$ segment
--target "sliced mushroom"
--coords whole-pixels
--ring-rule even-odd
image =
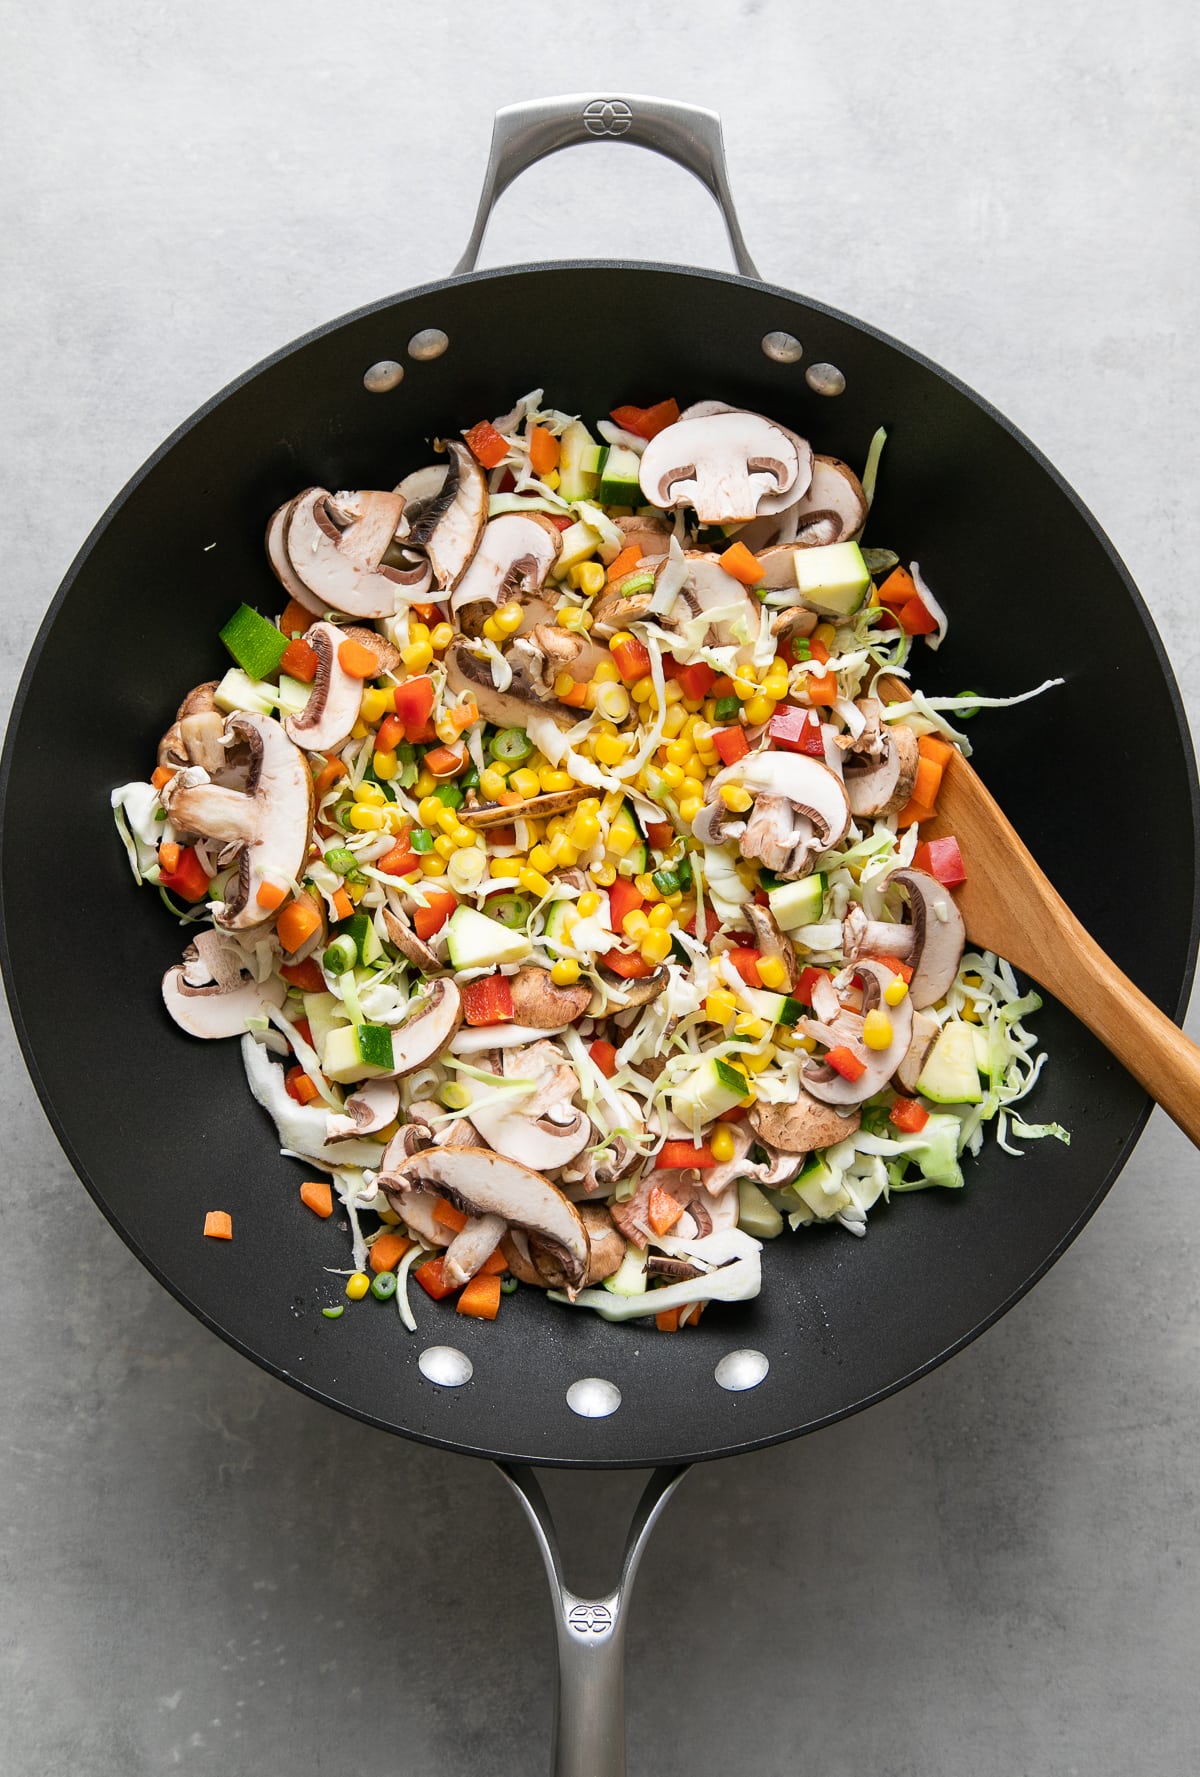
[[[807,533],[818,518],[836,520],[836,533],[824,540],[831,541],[856,539],[865,524],[868,511],[867,501],[859,478],[842,460],[817,454],[813,460],[812,478],[808,490],[791,510],[798,521],[798,536],[803,543],[808,540]]]
[[[265,543],[269,563],[278,580],[289,596],[315,616],[321,617],[328,607],[323,599],[309,589],[293,568],[287,552],[287,526],[295,503],[294,499],[285,502],[273,513],[266,530]]]
[[[588,1007],[589,1016],[598,1017],[646,1005],[663,993],[669,982],[667,967],[663,964],[651,975],[640,978],[619,977],[599,967],[597,972],[601,985],[594,993]]]
[[[498,607],[515,599],[527,608],[522,628],[531,628],[535,622],[552,622],[553,607],[538,596],[561,550],[561,532],[544,513],[504,513],[490,520],[485,526],[477,548],[451,595],[450,610],[458,628],[468,635],[479,635],[484,622]]]
[[[898,1005],[887,1007],[893,1037],[886,1048],[877,1050],[861,1046],[854,1051],[865,1065],[863,1073],[854,1080],[847,1079],[824,1061],[814,1059],[806,1063],[801,1070],[802,1084],[809,1094],[828,1106],[848,1107],[860,1105],[882,1089],[901,1064],[908,1050],[912,1035],[913,1007],[907,995]],[[853,968],[861,983],[863,1016],[882,1005],[883,991],[893,978],[892,970],[871,959],[862,959]]]
[[[457,1288],[468,1282],[498,1247],[507,1227],[504,1217],[497,1214],[488,1214],[480,1217],[470,1219],[454,1236],[446,1250],[443,1261],[443,1275],[450,1287]]]
[[[406,917],[385,906],[382,911],[384,923],[391,941],[411,963],[426,975],[435,974],[442,969],[443,965],[433,950],[418,937]]]
[[[397,1116],[399,1105],[399,1089],[394,1079],[380,1078],[367,1081],[355,1087],[352,1095],[345,1101],[342,1113],[330,1112],[327,1117],[327,1141],[332,1142],[375,1134],[386,1128]]]
[[[964,922],[949,889],[932,876],[920,870],[906,868],[892,872],[883,884],[884,890],[894,884],[907,900],[913,931],[913,942],[907,958],[913,970],[907,998],[915,1009],[922,1009],[936,1003],[949,989],[957,974],[966,940]]]
[[[852,815],[869,818],[902,811],[911,798],[920,757],[917,736],[902,723],[881,726],[878,719],[880,706],[874,699],[857,699],[857,707],[868,719],[867,727],[857,741],[850,743],[843,766],[843,778]]]
[[[930,1050],[936,1040],[941,1028],[936,1018],[927,1011],[917,1010],[914,1015],[909,1047],[895,1074],[896,1081],[910,1094],[916,1094],[918,1080],[922,1072]]]
[[[257,902],[258,891],[266,881],[274,887],[303,875],[313,815],[313,781],[305,757],[274,719],[254,712],[235,711],[225,720],[226,737],[244,741],[249,749],[249,766],[244,790],[212,784],[201,767],[191,767],[176,774],[160,791],[160,800],[177,831],[241,847],[238,877],[213,923],[228,929],[241,929],[260,924],[271,915]]]
[[[833,1145],[856,1132],[860,1125],[861,1117],[857,1107],[850,1107],[843,1113],[829,1105],[819,1101],[802,1088],[798,1088],[798,1099],[793,1103],[769,1104],[760,1100],[751,1107],[748,1120],[756,1137],[769,1149],[796,1157]]]
[[[537,623],[524,633],[518,634],[506,650],[504,657],[512,673],[510,695],[535,698],[539,706],[554,700],[554,683],[561,673],[570,673],[577,681],[588,679],[602,655],[594,643],[580,634],[566,631],[549,621]]]
[[[158,765],[180,770],[188,765],[200,766],[212,777],[226,765],[226,752],[223,742],[225,729],[224,716],[215,706],[214,695],[219,681],[208,681],[192,689],[179,706],[174,723],[160,741],[157,759]]]
[[[486,803],[471,807],[464,806],[457,810],[461,824],[480,830],[499,825],[507,825],[518,819],[531,820],[544,820],[567,812],[596,792],[581,784],[568,791],[555,791],[529,798],[514,804]]]
[[[455,440],[448,443],[449,462],[442,484],[410,526],[409,545],[425,550],[439,590],[456,587],[474,553],[487,520],[488,488],[486,476],[467,447]]]
[[[587,1011],[592,991],[587,982],[565,987],[556,985],[547,969],[530,966],[521,968],[510,979],[514,1017],[518,1022],[537,1029],[558,1030],[584,1016]]]
[[[614,521],[625,536],[625,547],[636,547],[641,550],[643,561],[649,562],[667,554],[674,529],[670,522],[656,515],[643,514],[620,517]]]
[[[795,879],[811,870],[817,856],[837,845],[848,828],[850,816],[845,788],[837,774],[819,760],[803,755],[770,751],[750,754],[719,772],[707,785],[707,801],[693,823],[692,833],[705,844],[719,844],[736,837],[743,857],[758,859],[778,875]],[[730,820],[719,795],[725,784],[738,784],[756,796],[755,806],[746,819]]]
[[[414,1013],[392,1031],[393,1065],[389,1078],[403,1077],[435,1060],[449,1045],[463,1018],[461,996],[455,982],[444,977],[433,982]]]
[[[586,1274],[589,1252],[588,1236],[578,1211],[548,1179],[525,1164],[486,1149],[455,1149],[435,1148],[413,1155],[387,1174],[387,1188],[404,1199],[408,1191],[431,1187],[469,1216],[497,1215],[511,1227],[524,1229],[557,1257],[568,1287],[578,1287]]]
[[[474,654],[466,641],[454,640],[444,654],[447,688],[455,693],[470,692],[483,718],[497,726],[525,728],[532,713],[547,715],[562,729],[573,727],[579,719],[579,711],[554,701],[544,701],[532,695],[524,697],[513,691],[501,692],[496,689],[492,676],[490,661]]]
[[[473,1104],[469,1115],[482,1137],[500,1154],[519,1159],[543,1172],[555,1172],[577,1156],[593,1140],[590,1118],[572,1102],[580,1087],[577,1075],[550,1041],[540,1041],[527,1046],[504,1050],[498,1078],[535,1080],[535,1090],[526,1095]],[[486,1100],[492,1089],[473,1081],[471,1088],[474,1101]]]
[[[167,970],[162,981],[163,1000],[175,1024],[196,1038],[213,1039],[245,1035],[247,1018],[261,1015],[263,1005],[281,1006],[286,993],[286,984],[274,973],[260,984],[249,970],[237,969],[231,978],[221,962],[214,967],[203,962],[195,944],[184,950],[184,962]],[[212,978],[206,982],[195,978],[211,971]]]
[[[304,639],[317,655],[318,664],[307,702],[299,713],[285,717],[283,726],[290,739],[308,751],[327,753],[334,751],[344,743],[359,718],[363,692],[362,681],[347,673],[338,661],[338,649],[347,638],[346,632],[330,622],[322,621],[310,627]]]
[[[641,459],[640,484],[649,504],[662,508],[691,504],[702,522],[721,524],[748,520],[777,503],[789,504],[805,491],[811,478],[811,452],[792,433],[760,415],[742,410],[704,411],[697,416],[693,408],[692,415],[664,428],[649,442]]]
[[[330,491],[317,487],[306,490],[293,501],[285,521],[284,547],[293,573],[320,603],[320,611],[332,609],[365,619],[394,615],[398,593],[411,590],[411,577],[383,563],[383,554],[390,544],[404,507],[401,496],[390,492],[372,492],[359,496],[364,504],[363,517],[340,531],[330,513]]]
[[[787,972],[786,989],[791,994],[799,981],[801,969],[792,940],[783,933],[770,909],[748,901],[744,911],[756,939],[756,943],[761,957],[777,959],[782,962]]]

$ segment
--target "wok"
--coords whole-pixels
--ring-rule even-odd
[[[917,667],[925,689],[1008,694],[1061,674],[1061,690],[973,724],[978,769],[1067,900],[1121,967],[1168,1013],[1178,1014],[1192,976],[1197,944],[1197,797],[1191,752],[1173,675],[1141,598],[1099,527],[1051,466],[1001,415],[936,366],[874,329],[757,279],[730,202],[716,117],[662,100],[572,97],[501,111],[475,230],[456,275],[336,320],[252,369],[179,428],[118,497],[81,550],[42,625],[17,695],[0,774],[0,949],[14,1022],[43,1107],[80,1178],[125,1242],[179,1300],[238,1350],[308,1394],[385,1430],[498,1462],[521,1492],[557,1592],[563,1681],[557,1770],[620,1772],[621,1586],[603,1601],[578,1601],[562,1586],[552,1526],[528,1465],[657,1466],[630,1536],[625,1585],[653,1520],[685,1465],[798,1436],[865,1407],[944,1361],[1008,1309],[1064,1251],[1111,1186],[1149,1114],[1146,1095],[1062,1008],[1048,1001],[1037,1022],[1050,1061],[1026,1113],[1066,1124],[1073,1144],[1035,1143],[1019,1162],[989,1144],[958,1193],[929,1191],[875,1210],[865,1241],[825,1229],[767,1245],[759,1300],[712,1311],[681,1339],[606,1324],[520,1290],[493,1327],[420,1301],[416,1338],[390,1313],[320,1314],[335,1293],[323,1269],[347,1262],[339,1229],[292,1212],[299,1174],[246,1090],[236,1044],[194,1044],[165,1019],[156,983],[185,940],[151,895],[135,888],[109,821],[109,787],[142,776],[183,689],[222,671],[217,629],[241,599],[272,609],[278,596],[261,544],[266,515],[303,485],[386,486],[429,459],[429,440],[501,411],[532,386],[588,418],[623,400],[719,397],[775,415],[829,452],[859,465],[878,424],[890,433],[867,540],[917,559],[952,614],[950,643]],[[603,261],[471,271],[493,201],[523,167],[563,146],[609,136],[664,152],[701,178],[722,206],[741,276]],[[1124,849],[1155,858],[1170,833],[1171,864],[1155,885],[1155,920],[1133,924],[1107,826],[1082,800],[1072,762],[1101,756]],[[32,860],[44,849],[47,785],[71,785],[74,847],[88,860],[88,897],[49,896]],[[418,1367],[423,1349],[447,1342],[474,1366],[467,1386],[438,1387]],[[721,1357],[748,1348],[769,1360],[759,1386],[732,1392],[714,1378]],[[586,1377],[614,1384],[621,1404],[604,1418],[573,1412],[567,1390]],[[61,720],[63,685],[88,684],[88,742]],[[230,1246],[200,1237],[206,1209],[229,1209],[238,1236]],[[1113,734],[1114,689],[1140,716],[1137,748]],[[365,371],[398,360],[404,379],[384,391],[364,386]],[[406,343],[432,328],[447,336],[441,356],[415,356]],[[802,359],[778,344],[781,333],[802,342]]]

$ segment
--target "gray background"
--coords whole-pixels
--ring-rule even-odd
[[[1182,0],[1043,6],[718,4],[539,8],[164,4],[44,2],[6,9],[3,354],[5,557],[0,602],[5,702],[51,592],[96,516],[160,439],[218,386],[282,342],[341,311],[448,270],[467,234],[495,105],[554,91],[656,90],[721,108],[745,233],[765,275],[878,323],[941,361],[1007,412],[1047,452],[1107,527],[1156,616],[1195,718],[1200,682],[1193,579],[1200,556],[1195,507],[1196,37]],[[1195,1695],[1198,1646],[1196,1155],[1158,1112],[1123,1178],[1084,1235],[1038,1289],[967,1354],[894,1400],[813,1440],[694,1472],[650,1547],[632,1623],[630,1701],[632,1770],[1000,1777],[1193,1772],[1200,1761]],[[523,1522],[491,1469],[385,1438],[318,1408],[226,1350],[157,1287],[103,1224],[57,1150],[6,1035],[2,1232],[4,1361],[0,1772],[18,1777],[196,1772],[537,1772],[545,1761],[551,1641],[540,1576]],[[485,261],[612,253],[727,264],[721,229],[700,188],[667,165],[618,149],[539,167],[502,204]],[[574,1527],[612,1539],[632,1480],[565,1477],[553,1489]],[[69,791],[47,783],[48,843],[60,844]],[[86,687],[64,687],[63,712],[87,741]]]

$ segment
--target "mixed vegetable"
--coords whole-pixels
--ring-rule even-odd
[[[250,1090],[307,1171],[299,1202],[322,1219],[344,1210],[353,1248],[346,1297],[393,1299],[413,1327],[407,1280],[487,1320],[519,1283],[618,1321],[652,1315],[666,1331],[695,1322],[704,1304],[758,1293],[761,1241],[820,1222],[863,1234],[869,1210],[892,1192],[964,1183],[960,1160],[994,1120],[999,1140],[1066,1133],[1015,1112],[1044,1062],[1022,1020],[1038,1006],[1000,959],[967,951],[953,891],[970,866],[951,837],[922,840],[948,761],[966,739],[949,722],[1001,699],[876,696],[881,671],[905,680],[913,637],[940,645],[947,619],[916,565],[860,546],[884,438],[876,434],[861,478],[778,422],[716,401],[617,408],[592,431],[533,392],[505,416],[473,426],[390,492],[306,489],[272,516],[266,552],[287,600],[237,608],[219,634],[234,664],[184,698],[150,779],[112,794],[132,867],[194,931],[162,988],[168,1012],[193,1037],[239,1037]],[[205,1232],[230,1239],[231,1218],[216,1212]]]

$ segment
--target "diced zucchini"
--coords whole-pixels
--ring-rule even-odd
[[[617,867],[620,874],[631,878],[646,873],[649,867],[649,851],[636,816],[629,801],[625,799],[610,823],[610,841],[613,834],[620,835],[617,846],[610,845],[611,850],[618,859]],[[623,839],[628,839],[629,843],[624,851],[618,849]]]
[[[323,1062],[325,1044],[329,1034],[349,1021],[343,1002],[333,994],[326,992],[314,993],[305,993],[303,997],[304,1014],[312,1033],[314,1047]]]
[[[782,931],[791,931],[805,925],[820,922],[826,888],[826,879],[823,873],[816,872],[800,880],[783,883],[768,892],[769,909]]]
[[[561,533],[560,555],[554,565],[554,571],[560,578],[565,576],[571,568],[588,559],[596,552],[602,542],[601,534],[591,526],[580,520]]]
[[[697,1122],[705,1124],[738,1105],[746,1095],[747,1085],[745,1078],[735,1069],[718,1059],[707,1059],[696,1066],[671,1093],[671,1107],[677,1117],[690,1126]]]
[[[281,673],[278,684],[277,702],[280,717],[299,714],[307,705],[313,685]]]
[[[601,454],[598,498],[601,505],[635,505],[640,498],[640,459],[637,453],[625,446],[611,446]]]
[[[809,1162],[792,1187],[800,1201],[819,1219],[830,1219],[852,1204],[852,1199],[848,1191],[841,1185],[832,1169],[820,1159]]]
[[[275,711],[275,688],[271,685],[258,683],[241,669],[234,667],[225,674],[213,694],[215,707],[224,712],[247,711],[270,715]]]
[[[569,502],[594,498],[599,480],[600,447],[581,421],[574,421],[565,428],[560,440],[560,455],[558,467],[560,496]]]
[[[345,1084],[367,1078],[385,1077],[393,1072],[394,1065],[391,1029],[386,1026],[362,1023],[332,1029],[326,1038],[322,1060],[322,1071],[330,1081]]]
[[[773,1239],[783,1232],[783,1219],[778,1209],[773,1206],[754,1181],[744,1178],[738,1180],[739,1211],[738,1216],[738,1227],[756,1239]]]
[[[383,955],[383,946],[374,928],[372,919],[366,913],[358,912],[335,924],[332,929],[333,936],[348,936],[354,943],[357,955],[356,966],[367,966]]]
[[[976,1057],[974,1027],[963,1021],[951,1021],[944,1026],[927,1055],[916,1085],[916,1091],[936,1104],[981,1103],[983,1093]]]
[[[235,661],[252,679],[263,680],[278,669],[289,642],[275,626],[250,607],[242,603],[219,632],[220,638]]]
[[[646,1293],[648,1282],[646,1271],[647,1250],[631,1244],[628,1248],[619,1270],[604,1280],[604,1287],[615,1295],[632,1296]]]
[[[838,615],[848,615],[858,610],[871,583],[870,575],[858,544],[854,542],[841,542],[797,550],[793,557],[796,581],[802,600],[813,609]]]
[[[523,962],[531,954],[532,944],[524,931],[511,929],[467,906],[460,904],[445,927],[448,956],[456,969],[476,969]]]

